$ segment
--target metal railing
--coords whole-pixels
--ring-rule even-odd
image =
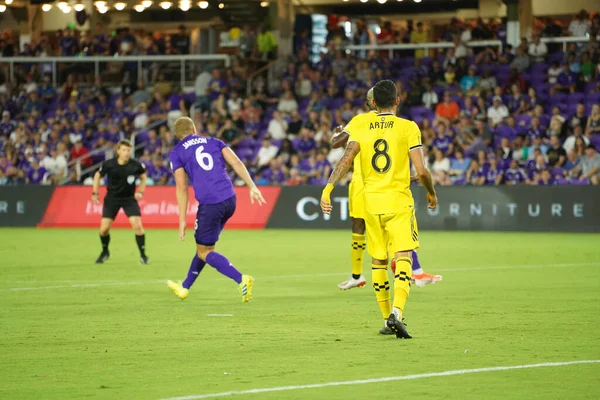
[[[342,47],[343,49],[355,52],[358,51],[364,51],[373,50],[377,51],[388,50],[388,57],[393,59],[395,50],[424,50],[425,56],[429,56],[429,50],[434,49],[444,49],[453,48],[456,46],[451,42],[436,42],[434,43],[406,44],[392,44],[370,45],[347,45]],[[483,40],[481,41],[472,41],[464,43],[468,47],[479,47],[498,46],[502,53],[503,43],[499,40]]]
[[[571,36],[567,37],[543,38],[541,38],[541,42],[546,43],[562,43],[562,51],[565,52],[567,51],[567,47],[569,43],[584,43],[589,42],[590,38],[585,36],[579,37],[572,37]],[[597,36],[597,40],[600,40],[600,35]]]
[[[118,73],[106,69],[106,64],[128,64],[129,71],[137,73],[140,78],[144,75],[144,70],[159,68],[171,71],[174,75],[179,74],[179,78],[182,88],[188,82],[193,82],[198,74],[201,64],[218,62],[223,63],[225,67],[229,67],[231,63],[231,56],[224,54],[213,54],[209,55],[200,55],[168,56],[163,55],[151,56],[101,56],[79,57],[6,57],[0,58],[0,65],[8,63],[8,78],[14,83],[16,67],[36,65],[42,67],[42,72],[52,76],[52,85],[57,87],[59,72],[68,73],[69,69],[66,65],[72,64],[78,67],[88,67],[85,71],[77,70],[76,73],[92,73],[93,65],[93,75],[97,77],[104,73]],[[190,77],[189,81],[185,78]]]

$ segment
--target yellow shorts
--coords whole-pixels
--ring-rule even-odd
[[[364,200],[363,189],[364,187],[362,182],[356,182],[352,180],[349,185],[349,213],[352,218],[364,219]]]
[[[414,207],[408,205],[404,211],[394,214],[387,214],[377,215],[365,213],[366,232],[367,240],[367,249],[372,258],[385,261],[388,257],[388,249],[391,257],[395,252],[404,251],[411,251],[419,248],[418,230]]]

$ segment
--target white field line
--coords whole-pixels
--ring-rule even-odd
[[[202,394],[167,398],[161,400],[193,400],[240,395],[255,394],[273,392],[279,392],[341,386],[359,385],[395,381],[410,380],[427,378],[449,376],[500,371],[546,367],[555,367],[582,364],[600,363],[600,360],[578,360],[580,361],[552,362],[511,366],[503,366],[467,369],[409,375],[387,377],[358,380],[330,382],[313,384],[275,387],[224,392],[209,394]]]
[[[206,314],[207,317],[232,317],[235,315],[231,314]]]
[[[121,282],[117,281],[93,281],[97,283],[86,283],[66,285],[19,287],[0,289],[0,292],[11,292],[58,289],[81,288],[117,286],[157,284],[164,284],[167,280],[152,280],[148,281]],[[471,271],[494,270],[529,269],[556,268],[599,266],[600,262],[590,262],[586,263],[577,263],[545,264],[515,265],[463,268],[436,268],[431,272],[454,272]],[[326,277],[343,276],[347,276],[349,273],[325,273],[321,274],[296,274],[259,276],[258,280],[287,279],[296,279]],[[71,281],[51,281],[59,283]],[[216,278],[219,280],[228,280],[225,278]]]
[[[166,283],[166,280],[155,280],[151,281],[145,281],[123,282],[94,283],[81,284],[63,285],[48,286],[28,287],[20,287],[4,289],[0,289],[0,291],[7,292],[29,291],[38,290],[60,289],[71,288],[85,288],[96,287],[117,286],[140,285],[163,283]]]

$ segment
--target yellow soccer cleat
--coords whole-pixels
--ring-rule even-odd
[[[168,288],[178,297],[182,300],[186,299],[189,293],[189,289],[183,288],[181,284],[182,283],[176,283],[172,281],[169,280],[167,283]]]
[[[247,275],[243,275],[242,277],[242,281],[239,285],[239,289],[240,293],[242,296],[242,302],[249,302],[252,298],[252,290],[254,282],[254,278],[251,276]]]

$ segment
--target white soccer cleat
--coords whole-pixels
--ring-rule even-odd
[[[348,290],[357,287],[362,287],[366,285],[366,281],[363,275],[361,274],[359,278],[355,280],[351,275],[347,280],[343,282],[338,285],[338,288],[342,290]]]
[[[412,275],[412,279],[418,288],[419,287],[423,287],[427,285],[428,284],[434,284],[442,280],[442,276],[440,275],[433,275],[425,273],[421,274],[414,274]]]

